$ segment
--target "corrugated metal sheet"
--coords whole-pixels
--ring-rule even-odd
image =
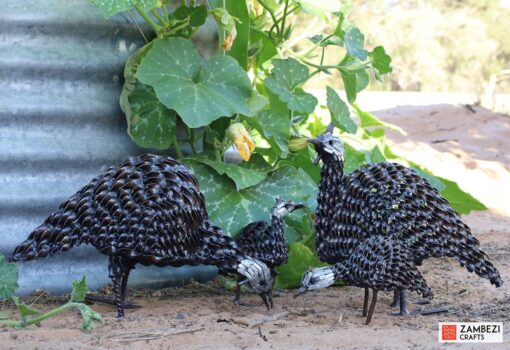
[[[127,58],[144,40],[127,15],[108,20],[103,19],[92,4],[85,0],[47,0],[37,1],[3,0],[0,16],[0,251],[9,256],[14,248],[65,199],[107,167],[119,163],[129,155],[140,153],[126,134],[125,120],[118,106],[123,67]],[[47,259],[21,264],[19,294],[29,293],[40,287],[54,292],[61,292],[68,289],[72,281],[86,274],[91,288],[97,288],[108,282],[107,259],[90,247],[80,247]],[[140,266],[132,274],[130,285],[159,285],[180,283],[184,279],[202,280],[211,277],[216,271],[212,268],[147,268]]]

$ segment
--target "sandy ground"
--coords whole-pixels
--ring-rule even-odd
[[[411,305],[412,310],[442,306],[448,306],[450,313],[427,316],[396,317],[391,315],[395,310],[389,307],[392,295],[381,293],[371,326],[365,326],[361,313],[363,290],[352,287],[334,287],[294,299],[289,291],[277,291],[274,299],[276,308],[267,312],[256,295],[244,293],[243,300],[255,306],[237,306],[232,303],[233,295],[213,283],[154,291],[130,291],[130,297],[140,308],[128,310],[126,320],[122,322],[115,320],[115,310],[112,306],[96,304],[91,306],[103,315],[104,319],[91,333],[79,331],[80,317],[73,312],[43,322],[41,326],[18,330],[0,327],[0,349],[195,349],[250,349],[254,348],[271,349],[410,349],[510,349],[510,208],[505,201],[509,197],[510,183],[510,118],[476,108],[475,113],[462,106],[440,106],[401,108],[376,113],[384,120],[397,123],[407,130],[408,136],[389,135],[397,151],[410,158],[417,160],[442,176],[458,181],[463,188],[474,193],[490,207],[489,211],[472,213],[464,217],[507,283],[498,289],[462,268],[456,262],[447,259],[427,261],[420,269],[436,295],[431,305]],[[505,343],[490,345],[438,345],[438,323],[442,321],[505,321]],[[48,310],[58,301],[43,296],[36,306]],[[282,318],[251,328],[245,325],[274,316]],[[177,331],[194,331],[193,333],[169,334]]]

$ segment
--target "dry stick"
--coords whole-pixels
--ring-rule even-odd
[[[192,333],[200,331],[204,329],[204,327],[198,327],[200,328],[180,329],[174,329],[156,331],[136,332],[128,331],[130,332],[113,332],[108,334],[101,338],[101,340],[109,340],[119,342],[128,342],[144,340],[153,340],[160,339],[167,336],[180,334],[187,333]]]

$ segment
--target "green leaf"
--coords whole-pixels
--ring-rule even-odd
[[[18,268],[17,264],[8,262],[3,254],[0,254],[0,300],[6,299],[10,298],[18,287]]]
[[[250,33],[250,19],[247,5],[247,1],[231,0],[226,0],[225,5],[230,15],[238,19],[235,24],[237,34],[235,39],[231,48],[227,53],[230,56],[236,59],[239,64],[244,70],[248,70],[248,52]]]
[[[327,264],[320,262],[310,248],[303,244],[298,242],[290,243],[289,257],[288,261],[285,265],[277,267],[276,270],[278,273],[274,287],[277,288],[294,288],[299,287],[303,274],[311,267],[325,266]]]
[[[288,144],[290,137],[290,132],[291,122],[288,116],[278,113],[272,109],[270,110],[265,110],[258,113],[256,117],[246,118],[247,123],[258,131],[270,144],[275,150],[280,149],[280,154],[284,159],[288,153]]]
[[[357,127],[353,120],[350,117],[350,112],[348,107],[346,104],[338,95],[333,89],[327,86],[327,105],[329,110],[331,114],[331,118],[335,126],[345,131],[353,134],[357,132]]]
[[[141,60],[151,46],[151,44],[141,48],[133,55],[127,61],[124,72],[125,83],[119,100],[121,109],[125,113],[128,126],[128,133],[135,143],[140,146],[145,148],[166,149],[170,147],[176,126],[176,116],[175,112],[165,107],[158,99],[152,87],[141,83],[136,79],[135,74]]]
[[[347,51],[350,56],[357,58],[362,61],[367,60],[367,52],[364,48],[364,36],[359,29],[355,27],[351,27],[345,34],[344,40]]]
[[[360,125],[362,128],[366,128],[374,126],[383,126],[387,128],[398,132],[406,136],[406,132],[401,128],[393,124],[384,122],[369,112],[364,111],[360,109],[357,105],[353,103],[352,106],[356,112],[360,120]]]
[[[364,68],[353,70],[351,70],[353,66],[359,65],[359,61],[355,59],[348,55],[346,55],[340,63],[340,67],[346,67],[346,69],[340,69],[341,76],[343,81],[346,94],[349,103],[353,103],[356,99],[357,93],[363,90],[367,86],[369,82],[369,78],[368,74]]]
[[[317,103],[317,99],[312,95],[303,91],[300,87],[303,84],[309,79],[309,72],[308,67],[300,63],[296,60],[292,58],[286,59],[276,59],[272,60],[274,67],[270,74],[265,81],[265,86],[272,92],[277,95],[281,101],[286,103],[289,109],[295,111],[309,114],[313,112]]]
[[[344,143],[344,171],[347,175],[362,166],[367,164],[364,152],[357,150],[348,144]]]
[[[294,167],[303,169],[315,182],[319,182],[320,178],[320,167],[313,164],[313,162],[317,156],[316,152],[309,147],[308,147],[298,152],[290,153],[286,159],[280,161],[280,165],[291,165]],[[325,129],[324,128],[320,128],[321,132]],[[312,133],[315,135],[320,134],[318,133]]]
[[[200,56],[198,52],[190,41],[182,38],[164,38],[155,40],[153,44],[141,62],[136,75],[139,81],[153,87],[160,101],[168,107],[176,111],[185,123],[190,127],[195,128],[207,125],[213,121],[223,116],[230,116],[236,113],[249,114],[247,99],[252,95],[251,84],[247,74],[234,59],[228,56],[215,56],[202,65]]]
[[[372,67],[377,71],[378,75],[383,75],[392,72],[391,62],[391,58],[385,51],[384,47],[378,46],[373,49],[373,51],[369,53],[369,56],[372,60]]]
[[[277,50],[275,44],[270,40],[266,34],[256,31],[250,31],[250,42],[255,43],[260,42],[261,46],[259,51],[255,56],[256,63],[259,67],[265,62],[271,59],[277,55]]]
[[[81,279],[73,282],[73,287],[70,300],[72,302],[78,302],[82,303],[85,299],[85,297],[88,291],[87,286],[85,274]]]
[[[238,165],[234,164],[230,164],[223,162],[214,160],[207,155],[198,155],[187,159],[194,161],[199,162],[212,168],[220,175],[227,175],[235,184],[238,191],[258,184],[266,178],[269,172],[274,170],[260,155],[253,154],[248,162],[243,162]]]
[[[27,316],[40,314],[41,312],[23,303],[21,303],[18,297],[12,296],[12,299],[17,308],[19,313],[22,318],[26,318]]]
[[[188,162],[200,183],[200,187],[205,197],[208,211],[212,221],[231,235],[234,235],[251,222],[270,219],[270,211],[274,203],[275,197],[279,196],[302,203],[314,210],[316,204],[317,184],[302,170],[289,167],[283,167],[273,172],[262,182],[255,186],[239,191],[228,177],[218,175],[216,171],[200,163],[190,161]]]
[[[200,26],[204,24],[208,15],[207,6],[205,5],[200,5],[198,6],[181,6],[175,10],[174,14],[174,18],[180,20],[184,20],[189,18],[191,25],[196,27]]]
[[[131,10],[135,5],[139,5],[146,11],[148,11],[155,7],[157,3],[157,0],[91,0],[98,8],[102,15],[107,18],[112,16],[120,12]]]
[[[487,208],[484,204],[475,198],[470,194],[462,190],[457,183],[441,177],[436,176],[446,187],[440,192],[442,196],[448,200],[453,208],[460,214],[467,214],[474,210],[486,210]]]
[[[259,93],[258,91],[254,90],[251,97],[248,100],[248,104],[249,112],[248,116],[253,116],[255,115],[265,107],[269,104],[269,100],[266,96]]]

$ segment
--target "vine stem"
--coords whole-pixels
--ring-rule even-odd
[[[282,19],[281,27],[279,35],[280,40],[283,40],[284,32],[285,32],[285,28],[287,13],[288,8],[289,0],[286,0],[285,2],[283,14]]]
[[[85,305],[81,303],[74,302],[70,302],[61,306],[46,313],[30,319],[24,322],[19,320],[0,320],[0,325],[4,325],[17,327],[21,327],[30,325],[38,323],[53,316],[57,315],[67,310],[72,309],[76,309],[81,310]]]
[[[151,12],[153,15],[159,22],[162,26],[164,26],[168,25],[168,22],[160,15],[156,9],[152,9]]]
[[[276,17],[274,13],[268,5],[262,0],[258,0],[258,3],[266,10],[267,10],[272,18],[274,24],[276,24],[278,23],[278,19]],[[278,26],[276,26],[276,35],[278,36],[280,35]],[[271,31],[270,32],[271,34]]]
[[[180,160],[184,158],[184,156],[182,152],[176,136],[175,133],[172,138],[172,143],[177,156]]]
[[[135,8],[148,24],[152,27],[154,31],[158,34],[161,29],[161,27],[157,24],[154,21],[145,11],[139,4],[135,4],[134,6]]]

